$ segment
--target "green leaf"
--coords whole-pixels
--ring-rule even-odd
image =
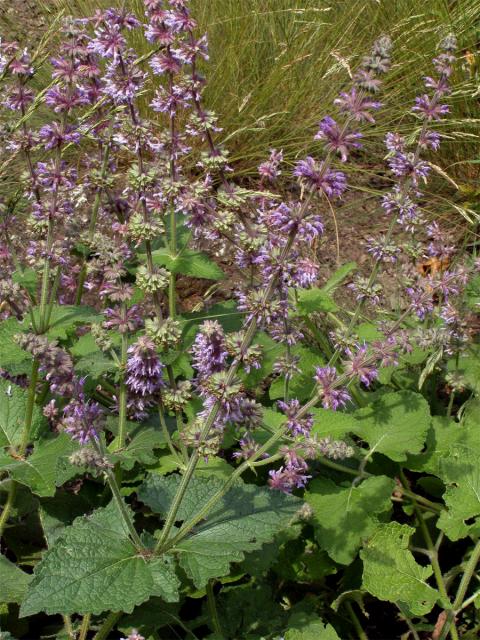
[[[81,495],[76,495],[74,500],[72,500],[72,494],[59,490],[53,498],[45,498],[41,500],[39,511],[39,517],[47,544],[50,548],[63,533],[66,527],[71,525],[76,518],[79,517],[91,509],[90,503]]]
[[[75,367],[76,371],[80,374],[86,374],[94,378],[100,377],[102,374],[115,371],[117,366],[111,357],[110,357],[99,349],[92,334],[88,333],[79,338],[75,343],[70,350],[71,354],[76,358]],[[112,332],[111,336],[114,343],[118,342],[119,335]]]
[[[431,420],[428,403],[420,394],[409,391],[400,391],[384,394],[369,406],[357,410],[354,414],[356,422],[352,431],[366,441],[371,449],[384,454],[394,461],[405,461],[408,453],[419,453],[422,449],[431,424]]]
[[[285,352],[285,346],[273,341],[267,334],[260,332],[254,337],[253,344],[261,347],[262,351],[262,355],[259,369],[252,368],[249,373],[245,375],[244,384],[249,388],[256,389],[262,380],[271,375],[273,365]]]
[[[451,450],[450,454],[441,461],[441,477],[447,483],[447,488],[443,496],[447,510],[441,512],[437,525],[451,540],[455,541],[469,535],[476,536],[480,535],[480,471],[478,450],[474,451],[456,444]]]
[[[339,310],[339,308],[331,296],[322,289],[313,287],[309,289],[300,289],[297,293],[297,302],[296,306],[298,311],[301,315],[309,315],[313,313],[324,312],[334,312]]]
[[[158,460],[158,455],[155,451],[167,446],[162,432],[152,427],[146,427],[140,424],[131,434],[131,440],[124,449],[115,451],[111,456],[113,462],[119,461],[122,467],[130,471],[136,462],[146,465],[150,465],[155,464]]]
[[[480,428],[476,427],[470,428],[467,422],[460,424],[444,416],[434,416],[432,419],[432,425],[428,432],[426,442],[425,450],[416,455],[408,455],[405,465],[408,468],[415,471],[421,471],[442,477],[443,473],[443,462],[451,453],[454,448],[458,446],[468,448],[468,447],[477,448],[480,456]]]
[[[352,272],[356,271],[358,267],[357,263],[352,261],[345,264],[338,268],[328,280],[322,289],[325,293],[330,293],[336,289]]]
[[[405,607],[410,615],[422,616],[430,612],[440,596],[438,592],[427,584],[426,580],[432,575],[433,571],[430,565],[424,567],[416,563],[415,559],[408,549],[410,536],[414,533],[414,529],[406,525],[402,525],[396,522],[385,524],[380,524],[360,553],[364,565],[362,586],[373,595],[381,600],[388,601]]]
[[[456,357],[448,361],[447,368],[449,372],[455,372],[455,374],[461,376],[466,386],[474,391],[478,395],[480,395],[480,345],[474,344],[469,347],[466,351],[459,356],[458,363]]]
[[[289,385],[290,396],[296,398],[301,401],[309,398],[315,385],[313,377],[315,372],[315,367],[322,366],[324,361],[322,355],[315,351],[300,344],[291,349],[292,355],[299,357],[299,367],[301,372],[293,375]],[[270,399],[275,400],[284,396],[284,381],[282,375],[273,382],[270,388],[269,393]]]
[[[85,306],[63,305],[53,305],[50,321],[50,325],[47,334],[49,338],[66,339],[68,334],[74,330],[77,325],[85,324],[89,324],[103,320],[103,316],[97,313],[93,308]],[[39,309],[35,308],[34,314],[37,324],[39,321]]]
[[[341,564],[351,564],[363,540],[371,535],[378,523],[377,514],[388,512],[391,508],[391,495],[395,485],[393,480],[384,476],[366,478],[359,486],[339,486],[330,480],[321,478],[311,482],[306,496],[306,500],[313,510],[313,521],[316,539],[321,548],[325,549],[333,560]]]
[[[105,611],[117,611],[132,612],[134,607],[144,602],[152,595],[160,595],[165,599],[178,599],[178,580],[170,566],[157,558],[150,561],[138,552],[128,537],[125,525],[115,504],[111,503],[108,507],[96,511],[90,516],[79,518],[65,530],[35,569],[34,576],[20,610],[21,617],[33,615],[42,611],[48,614],[100,614]]]
[[[37,291],[38,277],[37,271],[31,268],[27,268],[22,271],[15,271],[12,275],[12,280],[18,284],[26,290],[33,296],[35,296]]]
[[[18,567],[4,556],[0,554],[0,603],[20,603],[23,599],[27,588],[33,576],[24,572]]]
[[[30,354],[23,350],[14,342],[13,337],[25,329],[24,325],[19,323],[14,317],[0,323],[0,366],[13,375],[31,374],[33,360]]]
[[[352,414],[345,413],[341,411],[335,411],[330,409],[314,408],[312,412],[314,419],[314,424],[311,432],[319,438],[330,436],[334,439],[339,440],[345,437],[345,435],[353,431],[356,421]]]
[[[214,280],[221,280],[226,276],[217,264],[213,261],[203,252],[186,249],[184,249],[174,257],[165,249],[160,249],[153,252],[152,256],[154,264],[163,266],[173,273],[187,275],[201,279]]]
[[[3,379],[0,379],[0,447],[14,447],[19,445],[22,440],[22,433],[24,428],[27,403],[28,399],[28,391]],[[39,407],[35,404],[33,412],[31,433],[34,438],[37,437],[45,422],[45,420]]]
[[[326,624],[317,616],[303,612],[298,612],[291,615],[288,625],[288,629],[284,636],[285,640],[340,640],[335,630],[330,624]]]
[[[196,526],[193,534],[178,543],[172,551],[178,557],[180,564],[197,588],[205,586],[209,579],[228,574],[230,563],[243,561],[245,553],[261,548],[263,543],[271,541],[282,528],[287,526],[302,504],[297,498],[250,485],[237,484],[231,488],[223,498],[219,500],[205,521]],[[155,512],[165,515],[177,490],[181,477],[176,474],[167,477],[150,476],[139,491],[138,497]],[[199,512],[202,508],[223,486],[223,482],[214,476],[203,477],[198,475],[190,484],[178,513],[178,521],[187,520]]]
[[[39,441],[35,445],[33,453],[27,458],[23,460],[10,458],[10,462],[2,466],[2,471],[7,471],[14,480],[29,487],[33,493],[42,497],[53,496],[57,485],[57,479],[62,468],[62,460],[67,457],[77,449],[78,445],[67,435],[63,433],[56,437]]]

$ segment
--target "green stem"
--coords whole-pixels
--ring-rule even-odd
[[[28,393],[27,404],[25,416],[25,421],[21,443],[18,449],[18,454],[23,457],[30,442],[30,436],[36,393],[36,387],[38,379],[39,363],[36,359],[32,364],[32,369]],[[11,478],[11,483],[7,497],[0,519],[0,538],[9,518],[10,512],[13,507],[16,495],[17,487],[17,483]]]
[[[70,616],[66,615],[63,615],[64,627],[66,633],[71,640],[75,640],[76,636],[74,631],[73,628]]]
[[[89,224],[88,235],[88,240],[90,244],[94,237],[102,194],[102,189],[100,186],[96,193]],[[110,154],[110,137],[113,126],[113,117],[110,122],[109,133],[109,139],[105,144],[100,175],[101,183],[105,179],[107,171]],[[87,273],[86,257],[83,255],[81,270],[79,276],[79,280],[76,293],[75,305],[80,305],[83,293],[83,290]]]
[[[200,457],[196,449],[192,454],[171,505],[159,540],[155,548],[155,552],[158,553],[168,539],[172,528],[175,522],[178,510],[183,499]],[[220,408],[220,401],[216,401],[205,419],[200,438],[200,442],[204,441],[214,423],[216,417]],[[240,353],[245,353],[252,341],[257,329],[257,321],[253,317],[246,331],[240,347]],[[240,365],[239,360],[235,360],[231,365],[226,376],[225,385],[230,385],[233,381]],[[277,280],[273,278],[267,287],[263,296],[263,303],[267,302],[270,298],[275,288]],[[280,260],[284,259],[288,254],[294,241],[295,234],[292,232],[283,250]],[[309,406],[315,406],[310,403],[314,400],[314,405],[318,400],[317,396],[300,410],[301,415]],[[244,462],[231,477],[238,477],[238,473],[240,469],[245,470]],[[303,204],[304,207],[308,206],[309,198]]]
[[[176,318],[176,274],[170,271],[169,284],[169,290],[168,294],[169,302],[169,314],[172,319]],[[172,207],[170,215],[170,254],[173,260],[177,253],[176,226],[176,217],[174,208]]]
[[[357,633],[359,640],[368,640],[368,636],[363,629],[351,603],[346,601],[345,605],[348,612],[352,621],[354,627]]]
[[[452,412],[453,404],[455,396],[455,392],[452,388],[450,395],[449,401],[447,409],[447,417],[451,418]]]
[[[325,457],[321,457],[317,461],[321,464],[334,470],[348,474],[357,477],[361,475],[364,477],[372,477],[371,473],[364,471],[362,474],[358,474],[360,470],[351,468],[332,461]],[[415,493],[410,490],[403,488],[402,493],[407,497],[421,504],[435,513],[440,513],[442,510],[442,505],[432,502],[426,498]]]
[[[468,587],[473,576],[477,565],[480,560],[480,538],[476,544],[465,568],[453,605],[453,610],[449,611],[439,640],[446,640],[449,630],[451,634],[455,626],[450,630],[451,625],[455,625],[454,619],[455,617],[455,612],[461,609]]]
[[[36,393],[36,387],[38,379],[39,365],[39,361],[34,360],[32,364],[32,370],[28,392],[26,412],[25,417],[25,423],[20,446],[18,452],[20,456],[24,456],[29,443],[30,443],[30,436]]]
[[[50,262],[49,255],[53,241],[53,218],[49,218],[47,237],[46,255],[44,261],[41,290],[39,318],[40,331],[45,332],[47,328],[45,321],[47,301],[48,301],[48,290],[50,271]]]
[[[177,451],[174,446],[165,420],[165,408],[162,399],[160,398],[158,406],[159,419],[163,434],[167,443],[169,449],[174,458],[178,460],[178,455]]]
[[[127,414],[126,410],[127,400],[126,375],[126,369],[128,345],[127,333],[122,333],[121,340],[121,352],[119,372],[120,372],[119,389],[119,422],[118,441],[117,449],[121,449],[124,448],[126,440],[126,432]],[[123,314],[126,314],[126,308],[124,304]]]
[[[0,516],[0,540],[3,535],[4,530],[8,522],[10,512],[13,507],[16,496],[17,488],[17,483],[11,478],[9,490],[7,495],[7,499],[3,507],[3,510]]]
[[[442,572],[438,559],[438,550],[434,544],[423,516],[414,498],[413,503],[416,515],[419,522],[422,533],[428,549],[430,562],[433,569],[434,574],[438,589],[442,598],[444,606],[449,606],[449,611],[448,616],[452,613],[450,609],[450,602],[446,588]],[[450,630],[452,640],[458,640],[459,637],[454,622]],[[403,486],[408,488],[408,482],[402,470],[400,476]]]
[[[207,584],[206,588],[207,602],[208,609],[212,628],[215,634],[222,638],[224,637],[221,626],[216,605],[215,597],[213,589],[214,581],[210,580]]]
[[[129,532],[131,539],[139,552],[144,552],[144,547],[136,530],[132,519],[121,494],[120,489],[115,476],[111,469],[106,469],[104,474],[118,508],[121,516]],[[105,456],[105,452],[100,441],[93,439],[92,443],[97,452],[103,457]]]
[[[83,618],[81,626],[78,640],[86,640],[90,625],[91,614],[85,614]]]
[[[93,640],[107,640],[109,634],[112,629],[118,621],[123,613],[120,612],[111,612],[107,617],[102,625],[96,634]]]

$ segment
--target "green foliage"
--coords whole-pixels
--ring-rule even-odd
[[[21,332],[22,327],[15,318],[10,318],[0,323],[0,359],[1,367],[7,371],[12,375],[20,375],[30,373],[32,366],[32,360],[31,356],[18,346],[14,341],[14,336]]]
[[[75,520],[72,526],[66,528],[47,552],[35,570],[34,576],[21,607],[21,616],[29,616],[41,611],[52,614],[92,613],[96,615],[109,610],[131,612],[135,606],[145,601],[152,595],[156,595],[168,601],[175,601],[178,597],[178,580],[169,564],[157,558],[152,560],[141,556],[128,537],[124,522],[120,517],[116,505],[112,503],[109,507],[95,511],[92,515]]]
[[[0,447],[7,447],[14,448],[20,444],[22,440],[22,434],[27,403],[28,392],[16,385],[0,378]],[[34,436],[38,436],[42,430],[44,425],[44,420],[41,410],[35,406],[33,414],[32,429]]]
[[[439,598],[438,592],[427,584],[426,580],[431,576],[432,570],[430,566],[423,567],[416,562],[408,548],[410,536],[415,531],[411,527],[394,522],[386,524],[380,524],[374,532],[360,553],[363,563],[363,587],[379,599],[405,606],[410,615],[423,615],[430,612]]]
[[[24,596],[32,576],[24,572],[4,556],[0,555],[0,573],[1,577],[0,586],[0,602],[7,603],[20,603]]]
[[[277,532],[288,525],[300,508],[301,503],[298,499],[265,489],[254,488],[250,485],[237,484],[215,505],[206,521],[197,525],[192,533],[174,547],[175,554],[178,558],[180,565],[198,588],[205,586],[209,579],[225,575],[229,572],[230,563],[242,561],[245,553],[261,548],[262,544],[271,541]],[[154,511],[162,515],[166,513],[176,492],[180,478],[177,474],[168,477],[150,476],[139,491],[139,498]],[[177,515],[178,521],[184,521],[194,516],[222,488],[223,483],[215,477],[204,478],[199,476],[189,486]]]
[[[173,273],[187,275],[202,279],[213,280],[221,280],[224,276],[223,272],[214,261],[211,260],[206,254],[199,251],[190,250],[185,248],[177,255],[173,257],[167,250],[160,249],[153,252],[153,260],[155,264],[163,266]]]
[[[325,625],[323,621],[316,616],[300,612],[292,615],[289,620],[288,629],[285,634],[285,640],[339,640],[339,637],[331,625]]]
[[[320,547],[326,550],[332,559],[341,564],[350,564],[354,559],[363,541],[371,535],[377,524],[379,514],[387,515],[391,508],[391,502],[390,498],[394,487],[394,481],[387,477],[379,476],[366,479],[359,486],[339,486],[327,479],[319,479],[312,482],[306,495],[307,503],[313,508],[313,520],[315,532],[315,537]]]
[[[420,394],[407,391],[394,392],[383,395],[367,407],[357,410],[354,415],[356,423],[352,431],[364,439],[369,445],[370,449],[383,453],[395,461],[405,461],[408,453],[418,453],[423,447],[431,422],[429,407],[427,402]]]

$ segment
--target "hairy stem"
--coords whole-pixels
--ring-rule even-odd
[[[107,617],[102,625],[96,634],[93,640],[107,640],[110,632],[118,621],[122,615],[122,612],[111,612]]]
[[[351,619],[359,640],[368,640],[368,636],[363,629],[357,615],[356,614],[351,603],[346,601],[345,606]]]
[[[476,544],[465,568],[453,605],[453,610],[449,611],[439,640],[445,640],[450,630],[453,639],[452,631],[455,627],[455,613],[462,608],[462,604],[478,563],[480,560],[480,538]]]
[[[126,438],[127,408],[126,368],[128,344],[128,338],[126,333],[122,333],[121,340],[121,352],[119,368],[120,379],[119,382],[119,400],[119,429],[118,434],[117,449],[122,449],[125,445]],[[123,313],[126,314],[126,306],[123,304]]]
[[[100,186],[96,193],[89,224],[88,235],[88,240],[90,244],[94,237],[102,194],[102,189]],[[75,302],[76,305],[80,305],[83,293],[84,286],[87,273],[87,266],[86,257],[82,256],[81,268],[77,288]],[[104,144],[104,149],[100,175],[101,182],[105,179],[107,171],[110,154],[110,139]],[[113,126],[113,117],[110,122],[110,126],[109,133],[111,133]]]
[[[80,629],[79,636],[78,640],[86,640],[90,625],[91,614],[85,614],[83,618],[82,623]]]
[[[11,479],[6,501],[3,507],[3,510],[0,516],[0,539],[2,538],[4,530],[8,522],[11,510],[13,507],[16,496],[17,488],[17,483],[12,479]]]
[[[210,580],[207,584],[206,588],[207,602],[208,609],[212,628],[215,634],[222,638],[224,637],[221,626],[216,605],[214,590],[213,589],[214,585],[214,581]]]

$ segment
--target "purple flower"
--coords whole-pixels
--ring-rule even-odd
[[[48,150],[61,147],[66,144],[72,143],[73,144],[77,144],[80,142],[81,136],[75,128],[71,126],[62,127],[59,123],[56,122],[42,127],[39,132],[39,136],[44,144],[44,148]]]
[[[307,288],[313,284],[318,279],[319,271],[319,267],[317,263],[307,258],[301,258],[295,261],[294,269],[291,278],[293,283],[303,288]]]
[[[424,118],[428,120],[440,120],[442,116],[449,113],[449,107],[438,103],[435,97],[431,98],[425,94],[415,99],[416,105],[412,109],[412,111],[417,112]]]
[[[350,349],[345,350],[349,358],[347,361],[343,363],[345,372],[348,375],[353,379],[359,379],[367,388],[378,376],[378,372],[370,360],[366,344],[358,347],[356,352],[354,352]]]
[[[216,321],[207,320],[201,326],[198,332],[191,350],[193,367],[197,370],[198,378],[204,378],[210,376],[214,373],[221,372],[225,367],[228,356],[224,332],[220,324]]]
[[[410,178],[415,185],[419,179],[426,180],[430,171],[430,166],[425,162],[416,158],[414,154],[410,152],[406,153],[396,152],[393,157],[389,158],[388,163],[391,170],[396,176]]]
[[[272,149],[270,155],[269,160],[264,162],[259,165],[258,170],[259,174],[262,179],[266,179],[272,182],[280,175],[279,165],[283,160],[283,152],[281,151],[278,152],[274,149]]]
[[[147,336],[141,336],[128,350],[129,356],[127,361],[126,372],[127,373],[126,382],[127,388],[136,395],[147,396],[155,394],[163,385],[163,377],[162,373],[164,366],[160,361],[156,352],[154,343]]]
[[[422,131],[419,137],[418,144],[423,148],[429,148],[435,151],[440,147],[440,143],[441,137],[439,133],[433,131],[425,130],[427,131]]]
[[[370,98],[366,97],[354,87],[348,93],[344,92],[340,93],[340,97],[334,100],[334,104],[339,107],[340,112],[350,114],[353,119],[357,121],[367,121],[374,125],[375,120],[370,111],[379,109],[382,105],[380,102],[371,100]]]
[[[121,307],[109,308],[105,309],[105,313],[106,319],[103,324],[104,328],[116,330],[123,334],[124,333],[132,332],[139,328],[143,325],[143,319],[141,311],[138,305],[131,305],[124,314]]]
[[[2,101],[2,105],[13,111],[20,111],[24,110],[34,101],[35,95],[32,90],[22,85],[16,85],[9,88]]]
[[[344,405],[350,400],[350,396],[346,389],[339,388],[337,370],[333,367],[328,366],[326,367],[317,367],[314,379],[317,383],[320,389],[323,407],[335,410]]]
[[[305,414],[303,417],[299,418],[297,416],[301,408],[300,402],[296,399],[293,399],[287,402],[281,401],[277,403],[280,409],[287,417],[286,427],[294,437],[301,435],[308,436],[313,426],[313,414],[309,413]]]
[[[104,417],[101,408],[99,404],[90,400],[85,400],[84,393],[80,391],[78,399],[71,400],[65,407],[63,413],[63,418],[61,424],[66,432],[70,435],[73,440],[77,440],[82,446],[92,440],[97,439],[99,434],[103,427],[104,421]]]
[[[277,470],[270,470],[268,483],[271,489],[275,489],[287,494],[291,493],[294,488],[303,488],[311,477],[311,476],[305,474],[303,469],[291,466],[282,467]]]
[[[47,90],[45,97],[45,103],[51,107],[57,113],[61,113],[68,112],[73,109],[79,107],[84,106],[86,102],[85,98],[79,88],[72,89],[60,85],[56,85]]]
[[[410,305],[412,309],[416,314],[420,320],[424,320],[425,316],[433,311],[433,305],[430,292],[420,289],[415,289],[410,287],[405,290],[410,299]]]
[[[406,144],[405,138],[397,133],[390,132],[386,134],[385,141],[385,145],[389,151],[393,153],[398,152],[402,152],[405,150]]]
[[[139,69],[130,64],[128,59],[126,64],[120,66],[115,61],[109,64],[105,76],[105,83],[103,89],[103,93],[111,97],[115,103],[127,103],[133,100],[143,87],[147,75]]]
[[[298,177],[307,190],[323,193],[330,198],[340,197],[346,189],[346,178],[344,173],[331,170],[325,162],[317,162],[312,156],[308,156],[303,160],[299,161],[296,166],[293,175]]]
[[[363,148],[361,144],[357,141],[362,138],[362,134],[357,132],[351,132],[345,127],[340,127],[333,118],[326,116],[320,123],[320,128],[314,138],[316,140],[326,140],[325,147],[328,151],[340,153],[342,162],[346,162],[350,150]]]
[[[118,56],[124,52],[126,48],[126,40],[122,33],[119,25],[111,24],[95,30],[95,36],[88,45],[88,49],[92,52],[97,54],[104,58],[112,58],[116,60]]]

